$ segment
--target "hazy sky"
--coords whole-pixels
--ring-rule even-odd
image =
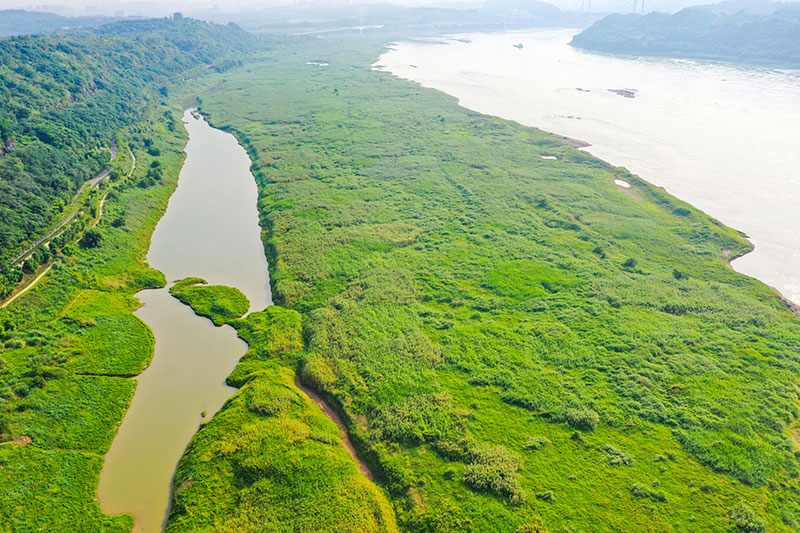
[[[116,11],[123,11],[127,15],[139,13],[144,14],[160,14],[176,11],[190,11],[205,10],[232,11],[295,3],[291,0],[119,0],[0,0],[0,9],[18,8],[58,12],[65,14],[112,14]],[[331,3],[381,3],[385,2],[406,5],[433,5],[467,7],[475,7],[481,4],[483,0],[350,0],[331,0]],[[674,11],[690,5],[716,3],[721,0],[645,0],[645,10]],[[604,12],[629,12],[633,10],[634,0],[592,0],[593,11]],[[565,10],[577,10],[581,4],[581,0],[550,0],[551,3]]]

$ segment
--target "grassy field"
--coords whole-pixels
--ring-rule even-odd
[[[188,485],[169,527],[179,531],[187,517],[228,516],[217,509],[236,507],[245,516],[308,528],[303,514],[282,518],[270,495],[276,478],[286,474],[284,459],[298,458],[294,465],[316,465],[307,438],[296,443],[274,440],[280,418],[304,419],[304,409],[283,366],[294,364],[304,383],[321,392],[343,417],[362,456],[391,500],[400,529],[413,531],[783,531],[797,527],[799,509],[794,422],[798,416],[799,322],[769,288],[728,268],[727,260],[750,249],[738,233],[623,170],[572,148],[562,138],[458,107],[454,99],[369,69],[381,50],[381,43],[367,39],[299,41],[266,54],[261,61],[227,72],[221,81],[200,94],[201,109],[215,126],[233,131],[251,153],[276,303],[298,312],[302,318],[303,348],[290,358],[261,354],[276,369],[264,374],[265,405],[280,405],[281,417],[262,416],[246,387],[201,431],[181,466],[177,480]],[[249,436],[241,443],[223,430],[258,421],[264,447],[256,450]],[[204,485],[190,484],[191,470],[221,473]],[[231,379],[238,384],[245,373],[263,368],[247,358]],[[297,491],[330,486],[301,476]],[[330,67],[310,66],[307,61],[326,60]],[[613,183],[622,178],[633,186],[624,190]],[[303,435],[313,434],[316,426],[306,421]],[[260,465],[264,453],[273,458],[269,468]],[[318,508],[338,524],[334,510]],[[212,452],[227,446],[232,458]]]
[[[132,177],[110,193],[98,228],[100,246],[68,245],[46,277],[30,292],[0,312],[0,442],[0,531],[129,531],[133,523],[131,516],[108,517],[102,514],[94,498],[103,459],[134,392],[135,382],[128,378],[139,373],[148,365],[153,352],[153,335],[147,326],[131,314],[140,304],[132,295],[141,289],[164,286],[164,277],[143,262],[152,232],[175,185],[184,154],[185,133],[159,110],[149,113],[128,135],[136,153],[137,167]],[[149,180],[148,171],[157,160],[163,173],[160,180]],[[145,150],[141,140],[149,139],[152,154]],[[130,170],[131,159],[128,153],[124,175]]]
[[[383,492],[360,473],[356,464],[343,447],[340,429],[324,415],[313,401],[296,386],[294,368],[302,342],[301,318],[297,312],[273,306],[232,323],[251,347],[227,381],[240,389],[213,419],[204,425],[192,441],[178,468],[174,485],[175,501],[167,531],[198,531],[207,530],[281,532],[290,531],[338,532],[343,531],[397,532],[393,509]]]

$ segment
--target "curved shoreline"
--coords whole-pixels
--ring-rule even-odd
[[[476,100],[481,94],[462,89],[460,85],[445,85],[430,77],[421,77],[413,72],[403,68],[408,61],[414,62],[415,54],[399,54],[402,60],[394,63],[391,59],[393,53],[397,52],[401,44],[407,44],[409,40],[393,41],[383,51],[377,60],[371,65],[373,69],[389,74],[400,79],[410,81],[422,87],[434,89],[455,99],[459,106],[481,114],[515,122],[546,132],[558,137],[574,147],[580,149],[587,148],[588,153],[612,166],[627,169],[631,166],[637,167],[631,160],[636,158],[627,157],[627,164],[624,158],[620,164],[611,161],[620,157],[611,157],[610,152],[620,152],[620,147],[610,143],[594,140],[590,143],[584,141],[578,132],[569,133],[554,131],[557,127],[552,124],[549,128],[540,116],[538,120],[501,111],[491,101],[481,102],[481,106],[476,104]],[[737,273],[759,281],[774,291],[793,314],[800,317],[800,301],[796,301],[784,295],[784,292],[795,292],[796,276],[784,267],[782,271],[774,248],[763,243],[756,247],[748,238],[744,237],[750,244],[750,249],[726,260],[728,265]],[[675,184],[669,185],[667,180],[659,180],[657,175],[639,168],[637,172],[630,172],[649,184],[665,191],[706,214],[713,213],[712,217],[728,228],[746,227],[754,233],[763,228],[753,225],[749,219],[739,220],[735,216],[731,217],[731,210],[742,207],[732,202],[708,205],[704,205],[704,196],[693,195],[693,190],[684,190],[680,193],[671,191],[675,189]],[[753,271],[743,271],[733,265],[734,261],[753,252],[759,252],[756,256],[766,258],[776,271],[774,276],[769,269],[758,268]],[[592,54],[628,60],[632,58],[645,56],[621,56],[617,54],[606,54],[592,51]],[[783,292],[775,286],[783,283],[782,276],[788,276],[792,286],[785,286]],[[737,65],[716,61],[706,61],[711,66],[721,66],[729,68]],[[797,251],[797,241],[790,241],[794,246],[791,251]],[[494,85],[484,85],[485,88],[496,89]],[[569,48],[577,48],[570,43],[565,43]],[[697,166],[698,172],[702,172],[702,166]],[[475,35],[487,35],[478,31]],[[789,246],[784,239],[782,245]],[[573,134],[577,136],[577,140],[571,137]],[[471,100],[471,105],[464,103]],[[601,148],[596,151],[591,147]],[[480,49],[474,53],[480,54]],[[606,155],[599,155],[604,151]],[[506,34],[510,32],[500,32]]]

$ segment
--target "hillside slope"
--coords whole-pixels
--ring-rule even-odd
[[[731,13],[702,8],[687,8],[673,15],[654,13],[646,15],[611,15],[601,20],[574,37],[570,45],[587,50],[628,55],[674,57],[737,62],[800,68],[800,4],[778,4],[784,6],[768,13],[751,13],[744,11]]]

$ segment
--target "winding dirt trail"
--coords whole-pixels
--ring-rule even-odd
[[[338,426],[341,431],[343,444],[351,456],[356,462],[362,474],[371,481],[375,481],[374,476],[367,465],[358,455],[348,435],[347,430],[345,425],[337,413],[314,391],[300,382],[299,376],[295,376],[295,385],[317,404],[326,416]]]
[[[21,296],[31,289],[48,273],[53,266],[52,262],[46,269],[45,269],[26,286],[22,290],[17,293],[13,295],[7,300],[1,304],[0,303],[0,308],[5,308]]]
[[[70,222],[77,216],[79,210],[76,210],[69,218],[38,241],[22,254],[15,259],[11,264],[14,264],[23,259],[39,245],[55,236]],[[50,270],[53,266],[52,261],[49,266],[18,292],[9,297],[6,301],[0,304],[0,309],[6,307],[35,286]],[[103,179],[110,174],[110,169],[106,169],[100,174],[91,180],[87,181],[81,188],[82,189],[91,183],[91,187],[95,186]],[[98,224],[103,214],[103,207],[110,191],[109,189],[99,202],[98,217],[90,227],[93,228]],[[132,166],[126,178],[130,178],[136,167],[136,158],[129,146],[129,153],[132,159]],[[112,162],[116,157],[118,152],[115,144],[112,148]]]
[[[25,259],[38,246],[54,237],[70,223],[79,213],[81,209],[76,209],[70,216],[42,237],[33,243],[24,251],[10,261],[11,266]],[[92,179],[86,181],[78,190],[69,205],[74,205],[81,193],[88,188],[90,189],[95,187],[105,178],[111,173],[111,169],[107,168]],[[111,161],[115,160],[118,153],[117,145],[112,145],[111,150]],[[133,158],[135,168],[135,157],[134,160]]]

